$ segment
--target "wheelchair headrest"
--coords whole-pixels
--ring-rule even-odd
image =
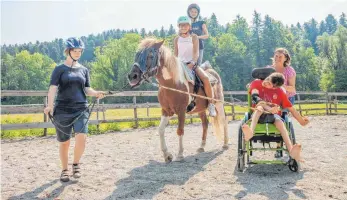
[[[252,77],[256,79],[260,79],[263,80],[269,76],[271,74],[277,71],[274,68],[270,67],[263,67],[261,68],[254,68],[252,71]]]

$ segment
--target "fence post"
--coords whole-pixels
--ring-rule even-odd
[[[337,95],[335,95],[334,103],[335,111],[336,115],[337,113],[337,106],[338,100],[337,99]]]
[[[147,117],[149,117],[149,103],[147,101]]]
[[[235,120],[235,112],[234,103],[234,99],[231,93],[230,95],[230,100],[232,104],[231,106],[232,116],[232,120]]]
[[[100,131],[99,128],[100,124],[99,126],[99,107],[100,103],[99,105],[99,99],[97,99],[97,107],[96,111],[97,121],[97,131],[99,132]],[[90,115],[92,112],[91,110],[91,112]]]
[[[329,115],[328,107],[329,101],[329,95],[327,91],[326,94],[326,115]]]
[[[299,93],[297,94],[298,100],[299,112],[301,116],[302,114],[302,112],[300,98],[300,94]]]
[[[134,112],[135,123],[135,127],[133,128],[138,128],[138,120],[137,113],[136,100],[136,96],[133,97]]]
[[[105,120],[105,111],[104,102],[101,104],[103,104],[102,108],[103,116],[103,120]]]
[[[333,103],[330,95],[329,97],[329,113],[331,116],[332,112],[332,103]]]
[[[44,97],[44,108],[47,106],[48,102],[48,96]],[[44,128],[43,135],[43,136],[47,136],[47,128]],[[44,117],[43,115],[44,119],[44,122],[48,122],[47,116],[44,112]]]

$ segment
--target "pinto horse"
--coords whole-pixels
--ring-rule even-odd
[[[132,88],[137,87],[150,78],[154,76],[160,85],[178,90],[192,93],[194,85],[185,78],[184,70],[178,58],[174,56],[170,49],[163,45],[164,41],[160,41],[153,38],[145,38],[140,42],[133,66],[128,76],[128,81]],[[177,134],[179,138],[179,150],[176,160],[183,160],[183,142],[185,119],[188,105],[191,103],[191,95],[185,94],[159,87],[158,98],[162,110],[162,114],[158,132],[160,136],[160,142],[165,162],[171,162],[173,158],[172,154],[168,150],[165,139],[165,128],[171,118],[175,113],[178,117],[178,123]],[[214,130],[214,134],[222,141],[224,133],[224,140],[223,149],[228,149],[228,123],[222,103],[217,102],[216,105],[217,116],[212,118],[212,125]],[[202,122],[203,129],[201,147],[196,151],[203,152],[206,142],[208,124],[208,118],[206,114],[206,110],[208,105],[208,100],[201,98],[195,98],[195,108],[187,114],[198,114]],[[217,80],[213,87],[214,98],[218,100],[224,100],[223,89],[221,79],[217,72],[209,65],[205,71]],[[196,94],[205,96],[205,93],[201,87]]]

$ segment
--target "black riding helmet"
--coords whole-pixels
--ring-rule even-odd
[[[69,49],[69,55],[75,63],[78,60],[73,59],[70,53],[70,50],[75,48],[79,48],[83,50],[85,49],[85,46],[82,40],[78,38],[74,37],[70,37],[72,38],[68,38],[66,42],[66,49]]]
[[[195,18],[198,18],[200,14],[200,7],[195,3],[191,4],[188,6],[187,12],[187,14],[191,19],[192,17],[190,15],[189,11],[193,8],[197,9],[198,13],[197,17]]]

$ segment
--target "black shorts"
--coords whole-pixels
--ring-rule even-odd
[[[85,109],[78,112],[72,113],[65,113],[61,110],[59,109],[55,109],[54,111],[53,118],[56,123],[54,124],[56,128],[57,139],[59,142],[63,142],[67,141],[71,138],[72,134],[72,128],[74,131],[74,133],[82,133],[87,134],[88,132],[88,127],[89,109],[85,110]],[[70,123],[71,125],[67,127],[62,127],[68,125],[69,125]],[[73,124],[71,124],[74,120],[76,120]],[[79,117],[77,120],[75,118]]]

